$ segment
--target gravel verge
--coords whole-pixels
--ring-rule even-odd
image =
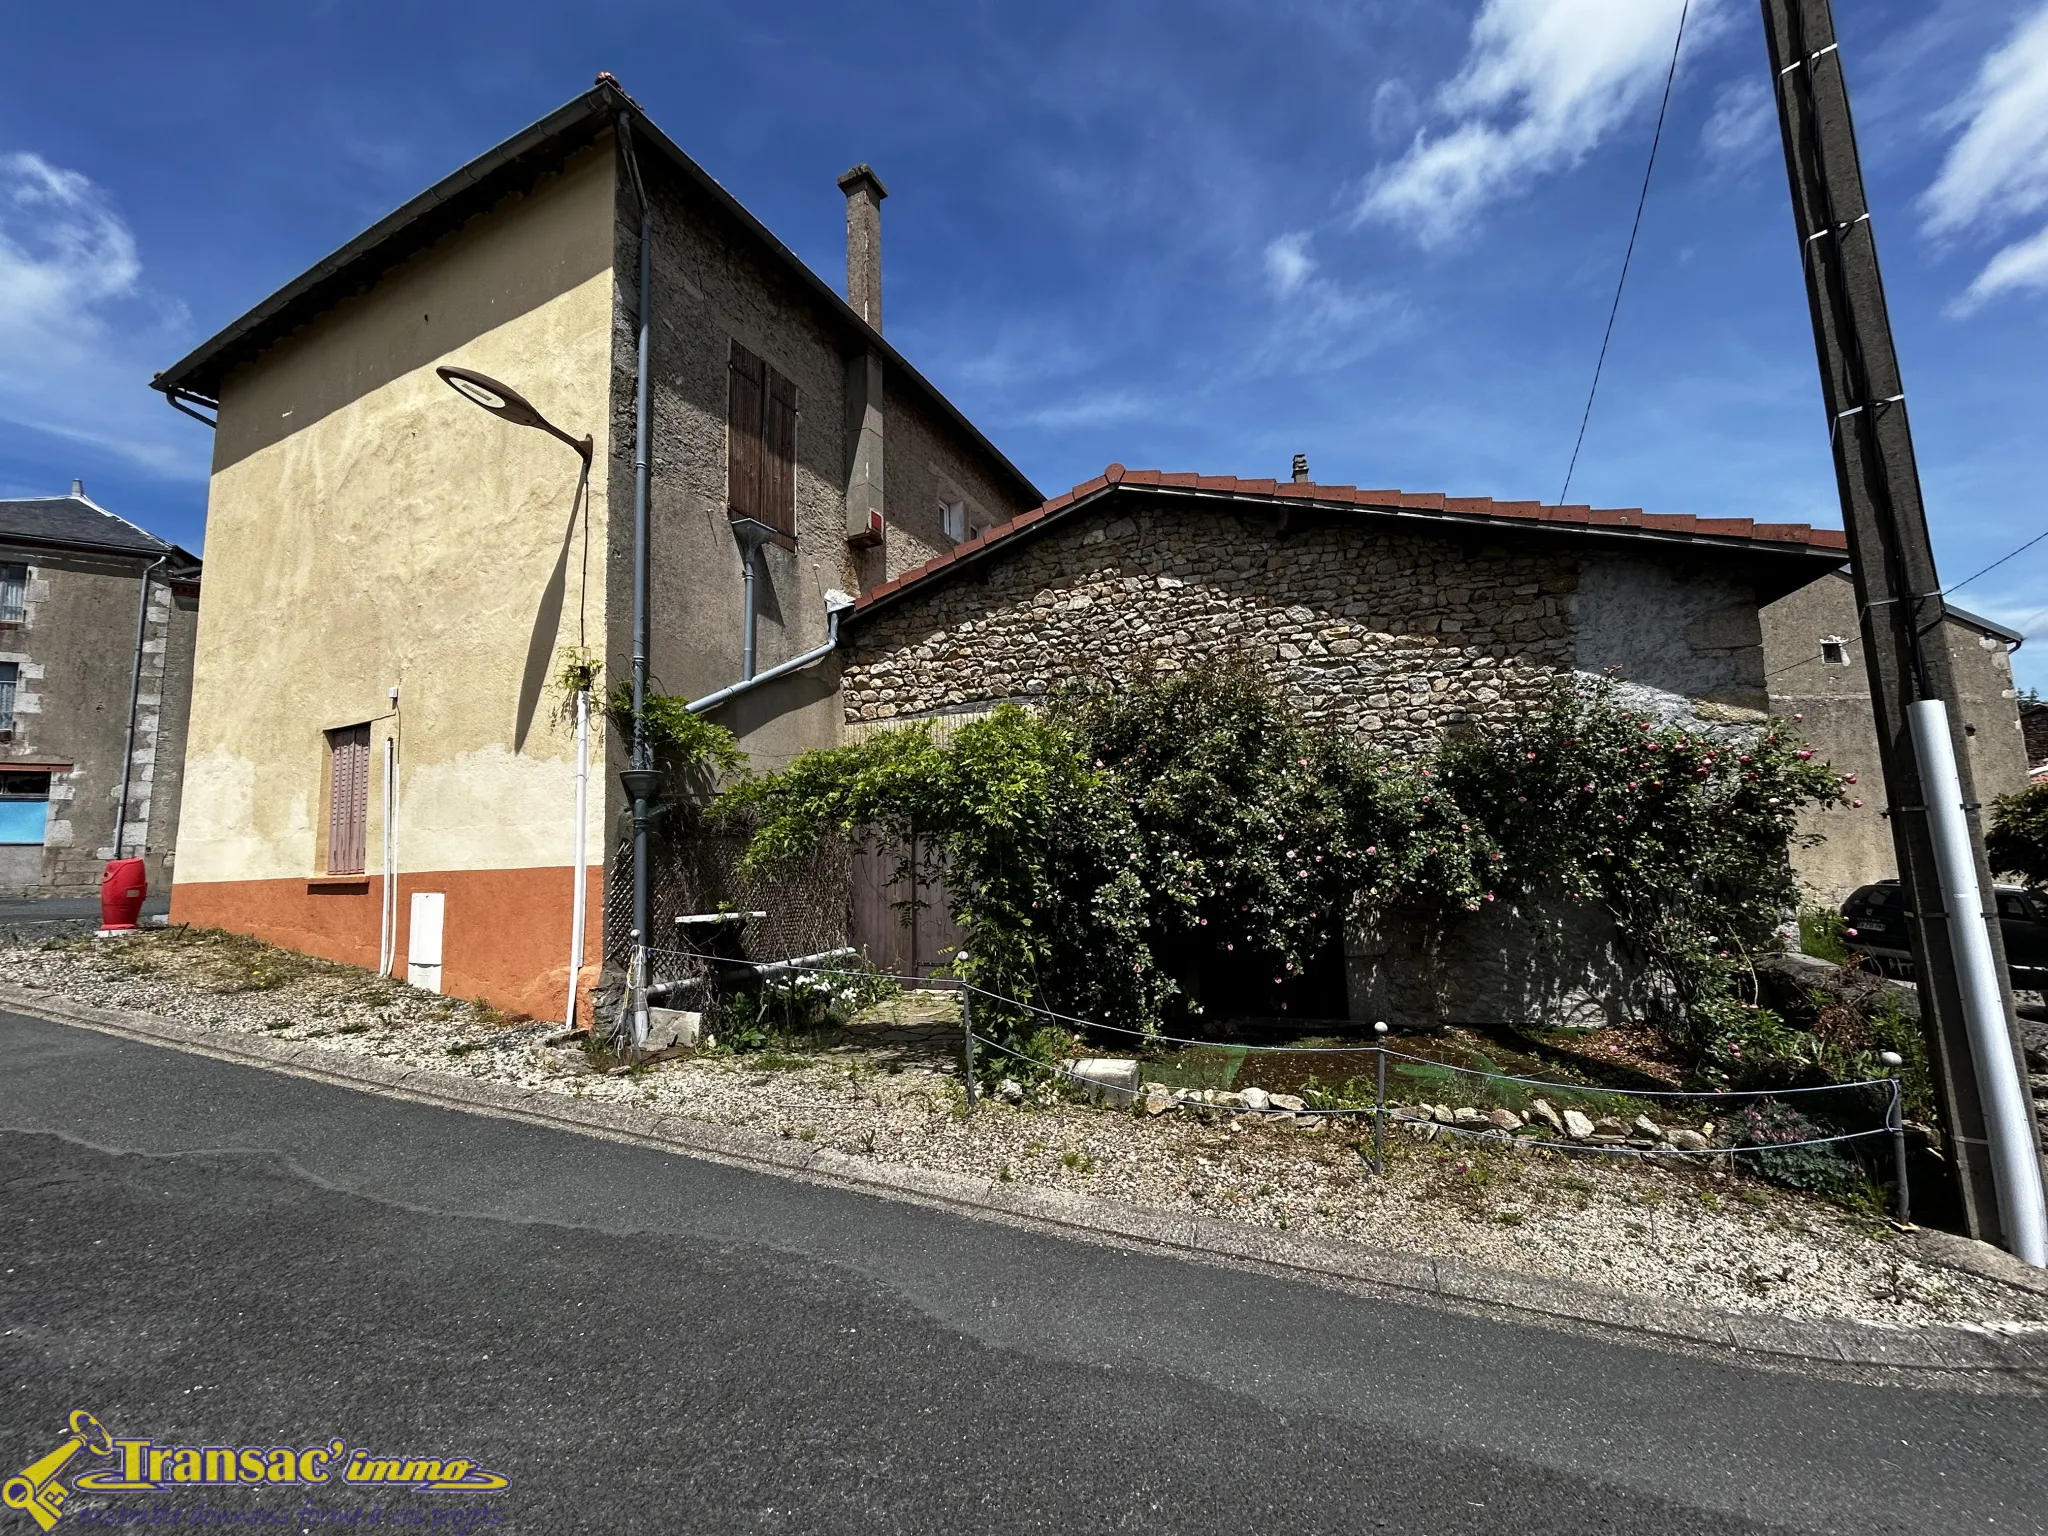
[[[1217,1112],[1156,1115],[1071,1102],[1014,1105],[988,1099],[970,1116],[942,1022],[951,1000],[917,994],[874,1011],[859,1028],[815,1048],[673,1059],[621,1076],[595,1070],[580,1047],[551,1044],[561,1030],[235,938],[173,930],[118,940],[0,941],[0,978],[84,1005],[155,1013],[204,1032],[304,1043],[336,1058],[362,1057],[519,1090],[555,1093],[611,1110],[685,1119],[772,1141],[800,1142],[879,1165],[968,1176],[994,1187],[1035,1188],[1472,1264],[1741,1313],[1904,1326],[1963,1323],[2007,1333],[2048,1332],[2048,1294],[1921,1259],[1891,1224],[1719,1169],[1497,1151],[1464,1141],[1423,1143],[1389,1130],[1385,1176],[1369,1165],[1369,1124],[1295,1123]]]

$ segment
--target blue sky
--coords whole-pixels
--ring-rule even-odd
[[[12,6],[0,60],[0,495],[60,491],[79,475],[100,502],[193,547],[202,543],[206,434],[146,390],[149,375],[412,194],[612,70],[673,137],[835,283],[844,270],[839,170],[869,160],[885,178],[885,309],[890,337],[1050,494],[1107,463],[1281,476],[1298,450],[1321,481],[1553,500],[1562,484],[1640,180],[1680,0],[1204,0],[866,5],[366,4]],[[2048,0],[1842,0],[1839,21],[1942,571],[1956,581],[2048,526],[2048,370]],[[1756,7],[1751,0],[1692,0],[1689,37],[1635,263],[1571,500],[1838,525],[1839,519]],[[2022,679],[2048,685],[2048,542],[1960,592],[1956,601],[2029,628]]]

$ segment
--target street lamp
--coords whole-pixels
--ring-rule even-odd
[[[578,440],[547,420],[541,412],[510,386],[478,372],[452,366],[438,366],[435,370],[438,376],[459,394],[509,423],[543,430],[569,446],[578,453],[587,468],[591,464],[595,442],[589,434]]]
[[[587,680],[576,696],[577,759],[576,763],[571,946],[564,1027],[572,1031],[577,1027],[578,995],[587,931],[587,833],[589,741],[589,691]],[[498,380],[469,369],[437,365],[436,374],[457,393],[510,424],[540,429],[572,448],[582,460],[584,476],[589,476],[595,443],[591,434],[578,439],[557,427],[517,391]]]

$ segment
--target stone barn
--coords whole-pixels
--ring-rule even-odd
[[[847,738],[919,720],[959,722],[1007,701],[1037,702],[1065,680],[1127,663],[1169,669],[1234,654],[1256,659],[1299,704],[1304,714],[1405,756],[1422,752],[1446,729],[1532,705],[1571,674],[1615,677],[1633,701],[1666,717],[1722,725],[1764,720],[1770,708],[1760,610],[1837,569],[1846,557],[1840,530],[1322,485],[1110,468],[1100,477],[865,592],[842,624],[841,697]],[[1531,977],[1528,925],[1550,928],[1577,954],[1612,954],[1585,915],[1527,911],[1471,928],[1447,958],[1418,936],[1354,933],[1348,946],[1346,993],[1352,1016],[1508,1022],[1537,1016],[1611,1022],[1640,1005],[1624,961],[1571,978]]]

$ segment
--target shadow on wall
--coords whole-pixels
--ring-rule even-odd
[[[1589,676],[1616,675],[1644,708],[1677,706],[1712,716],[1716,710],[1742,717],[1761,717],[1768,709],[1761,630],[1754,587],[1740,573],[1705,560],[1678,568],[1637,556],[1602,555],[1585,561],[1572,602],[1575,642],[1574,666]]]
[[[530,733],[542,693],[550,677],[566,598],[566,581],[572,556],[580,550],[579,605],[576,628],[576,646],[584,646],[589,556],[587,519],[590,464],[585,463],[578,478],[560,551],[539,601],[529,643],[516,710],[513,749],[521,752]]]
[[[837,656],[828,656],[816,664],[768,682],[713,709],[706,717],[734,732],[749,755],[754,773],[780,772],[803,750],[839,745],[838,717],[839,665]]]
[[[1424,1028],[1452,1024],[1607,1027],[1646,1016],[1658,1006],[1663,991],[1621,934],[1604,905],[1572,901],[1557,893],[1539,893],[1518,903],[1497,903],[1446,922],[1429,919],[1354,920],[1347,926],[1345,959],[1350,1015],[1355,1020],[1383,1020],[1398,1028]]]

